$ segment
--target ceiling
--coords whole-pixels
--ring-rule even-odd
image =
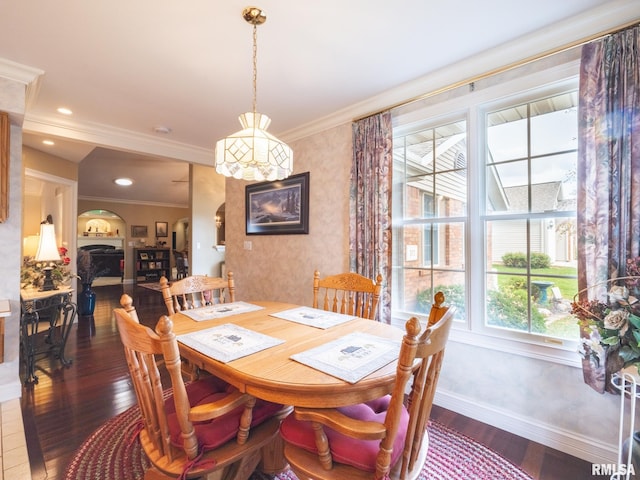
[[[141,201],[187,206],[188,198],[188,162],[212,166],[214,142],[240,129],[237,116],[252,109],[252,27],[241,18],[241,11],[252,3],[237,0],[176,2],[149,0],[99,2],[83,0],[57,2],[0,0],[0,74],[15,62],[35,74],[24,120],[24,145],[79,163],[79,197]],[[507,0],[428,2],[424,0],[263,0],[259,4],[269,20],[258,28],[257,110],[272,117],[270,132],[287,142],[298,138],[310,129],[344,122],[388,105],[370,101],[399,86],[419,79],[432,72],[594,8],[630,4],[628,0],[539,0],[532,2]],[[124,189],[111,181],[120,175],[135,179],[134,186]],[[73,110],[69,117],[55,112],[59,106]],[[49,148],[41,143],[46,137],[56,143]]]

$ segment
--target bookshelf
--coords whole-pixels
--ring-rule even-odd
[[[158,282],[163,275],[169,280],[171,280],[170,255],[170,249],[166,248],[134,248],[135,257],[134,274],[134,279],[136,283],[154,282]]]

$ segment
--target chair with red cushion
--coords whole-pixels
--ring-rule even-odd
[[[226,279],[219,277],[211,277],[204,275],[195,275],[182,278],[172,283],[163,275],[160,280],[161,292],[169,315],[185,310],[201,307],[218,303],[229,303],[235,301],[235,281],[232,272],[228,272]],[[191,381],[199,378],[200,372],[198,367],[192,364],[187,359],[182,359],[182,371]]]
[[[209,376],[185,386],[181,373],[181,363],[176,337],[172,331],[172,323],[169,317],[162,316],[156,326],[155,332],[139,322],[130,297],[124,294],[120,303],[127,308],[114,309],[120,335],[143,420],[143,427],[140,433],[141,446],[153,466],[145,474],[145,478],[193,478],[198,477],[246,480],[262,459],[265,471],[271,473],[270,454],[281,442],[278,436],[279,424],[289,410],[281,405],[263,401],[242,393],[227,383],[213,376]],[[168,395],[161,381],[170,379],[172,394]],[[168,375],[160,373],[159,366],[165,367]],[[263,451],[268,453],[263,460]]]
[[[442,306],[445,297],[439,292],[424,331],[420,336],[422,326],[417,318],[413,317],[406,323],[406,331],[400,350],[395,383],[391,394],[375,400],[347,407],[316,409],[295,407],[293,414],[284,420],[281,426],[281,434],[285,442],[285,456],[292,469],[299,478],[319,480],[418,479],[427,456],[428,442],[427,426],[447,340],[456,308]],[[410,393],[405,402],[405,389],[410,377],[413,377]]]
[[[233,272],[228,272],[226,279],[219,277],[211,277],[204,275],[192,275],[170,283],[166,277],[161,277],[160,282],[161,291],[167,308],[168,314],[172,315],[180,311],[196,308],[217,303],[229,303],[235,301],[235,281],[233,276]]]

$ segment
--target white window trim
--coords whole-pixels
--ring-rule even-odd
[[[573,58],[562,64],[543,69],[530,65],[522,66],[520,76],[508,71],[510,79],[501,83],[496,81],[492,86],[480,89],[470,88],[468,92],[451,99],[438,102],[438,97],[429,98],[421,109],[413,107],[406,112],[394,113],[394,124],[400,134],[446,121],[459,120],[464,116],[467,122],[467,158],[468,178],[478,180],[468,182],[468,194],[466,228],[466,264],[470,266],[466,272],[466,309],[468,317],[465,322],[455,322],[451,334],[452,341],[468,344],[580,368],[581,362],[578,352],[579,341],[564,340],[509,330],[507,335],[501,335],[498,328],[484,326],[484,319],[486,291],[484,262],[486,255],[484,228],[485,196],[481,195],[484,178],[484,111],[505,103],[524,102],[538,98],[543,91],[545,96],[564,91],[570,86],[575,87],[579,69],[579,59]],[[403,324],[411,315],[405,312],[393,311],[394,323]],[[473,315],[473,312],[484,312],[480,315]]]

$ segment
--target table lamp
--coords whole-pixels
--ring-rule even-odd
[[[40,239],[35,258],[35,261],[40,262],[47,262],[60,261],[60,256],[56,241],[54,224],[41,224],[40,231]],[[53,283],[52,274],[53,268],[49,265],[43,269],[45,277],[41,291],[46,291],[58,289]]]

